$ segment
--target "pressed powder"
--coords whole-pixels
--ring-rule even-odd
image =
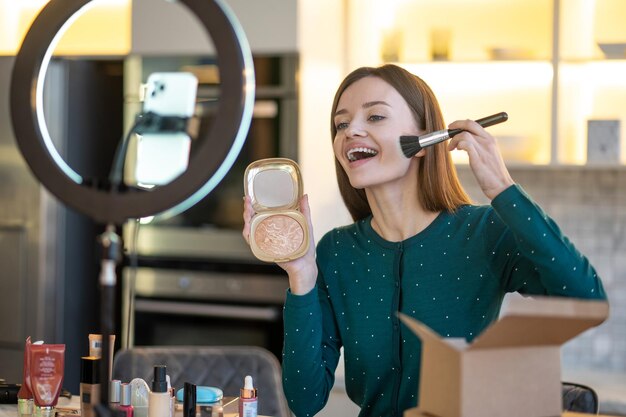
[[[307,221],[297,209],[302,193],[302,183],[298,166],[294,161],[284,158],[268,158],[251,163],[246,170],[244,184],[245,194],[250,196],[256,215],[252,218],[250,226],[250,245],[253,253],[258,259],[268,262],[283,262],[295,259],[304,255],[308,249],[309,243]]]
[[[261,250],[268,254],[277,258],[283,258],[298,250],[304,240],[304,231],[298,222],[289,216],[281,215],[275,215],[264,219],[258,225],[255,230],[254,239]]]

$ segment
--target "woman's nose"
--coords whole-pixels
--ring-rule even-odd
[[[366,132],[362,124],[354,121],[350,123],[346,133],[348,137],[360,137],[365,136]]]

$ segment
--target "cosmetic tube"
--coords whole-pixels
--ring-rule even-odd
[[[80,382],[80,408],[82,417],[95,417],[94,406],[99,403],[100,397],[101,378],[100,377],[100,366],[101,358],[89,356],[87,357],[81,357]]]
[[[257,417],[258,408],[257,393],[256,389],[253,385],[253,381],[251,376],[246,376],[244,382],[244,387],[240,390],[239,407],[239,417]]]
[[[148,411],[148,417],[172,417],[172,398],[167,386],[166,373],[166,365],[154,365],[154,378],[152,382],[152,390],[149,394]]]
[[[19,417],[32,415],[33,409],[33,395],[30,386],[30,352],[31,340],[30,336],[26,339],[24,351],[23,372],[23,380],[19,391],[18,392],[18,404],[17,408]]]
[[[131,389],[131,385],[126,383],[121,383],[121,390],[120,403],[117,407],[117,409],[124,412],[126,417],[133,417],[134,412],[133,407],[131,404],[131,400],[132,394]]]
[[[61,389],[64,373],[65,345],[61,344],[43,344],[41,345],[31,345],[30,350],[31,378],[31,389],[34,397],[35,415],[39,417],[55,417],[55,409]]]

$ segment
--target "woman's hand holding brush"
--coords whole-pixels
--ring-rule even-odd
[[[403,153],[407,158],[411,158],[424,148],[435,145],[446,140],[450,139],[448,150],[460,149],[468,153],[470,166],[482,190],[490,200],[514,183],[505,165],[494,137],[483,128],[504,122],[508,119],[508,114],[504,111],[474,121],[470,120],[457,121],[449,125],[447,129],[417,136],[400,136],[400,145]]]
[[[456,121],[449,125],[449,129],[458,129],[463,130],[451,139],[448,145],[449,150],[459,149],[467,152],[469,159],[469,164],[484,194],[491,200],[507,188],[514,183],[506,167],[495,138],[476,122],[471,120],[463,120],[461,121]]]

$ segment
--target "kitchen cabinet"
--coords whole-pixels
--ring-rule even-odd
[[[381,13],[379,8],[369,6],[370,12],[364,11],[362,1],[354,2],[350,15],[351,64],[362,65],[366,62],[396,62],[423,78],[431,87],[439,99],[446,121],[469,118],[476,119],[501,111],[509,112],[509,122],[488,128],[499,139],[504,156],[509,163],[551,165],[579,165],[587,163],[587,120],[618,121],[616,140],[621,139],[621,155],[611,158],[616,166],[626,163],[626,28],[626,2],[619,0],[482,0],[478,1],[444,0],[435,2],[427,0],[395,1],[387,12]],[[612,43],[613,52],[600,49]],[[375,26],[374,35],[365,32]],[[358,47],[362,40],[367,49]],[[455,155],[460,162],[463,155]],[[365,0],[374,4],[378,0]],[[602,159],[594,163],[604,164]]]

